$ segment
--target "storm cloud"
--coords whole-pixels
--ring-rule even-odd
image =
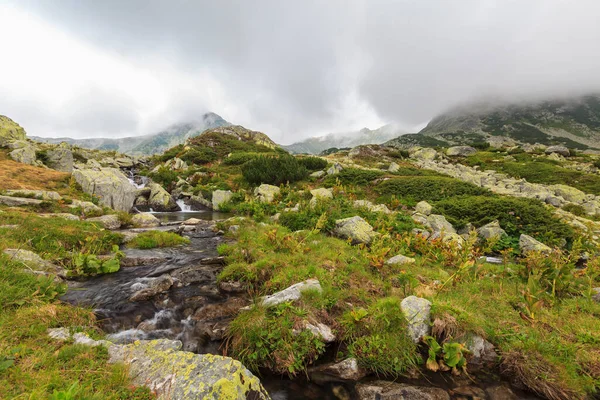
[[[395,123],[411,131],[447,108],[474,99],[490,96],[518,99],[589,92],[600,90],[600,57],[595,52],[600,35],[596,20],[600,7],[596,1],[534,0],[525,2],[505,0],[419,1],[244,1],[60,0],[17,0],[0,3],[0,48],[3,54],[0,66],[0,111],[21,123],[30,134],[46,136],[107,137],[153,133],[169,124],[197,118],[204,112],[212,110],[232,122],[263,131],[281,143],[289,143],[305,137]]]

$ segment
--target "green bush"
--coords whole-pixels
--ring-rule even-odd
[[[440,176],[404,176],[384,181],[378,185],[375,190],[382,195],[392,195],[403,199],[410,203],[415,203],[423,200],[430,201],[437,201],[456,196],[471,195],[485,195],[492,194],[488,190],[453,178]]]
[[[259,185],[263,183],[267,184],[278,185],[295,182],[307,178],[309,173],[305,166],[300,163],[296,158],[288,155],[276,157],[268,156],[261,156],[250,161],[244,165],[243,174],[245,180],[249,183],[255,185]]]
[[[149,177],[155,182],[166,188],[168,190],[172,189],[178,180],[179,174],[175,171],[173,171],[168,168],[160,167],[158,171],[149,173]]]
[[[178,145],[168,150],[167,150],[161,155],[157,157],[159,162],[165,162],[169,160],[178,156],[183,150],[184,146],[182,145]]]
[[[210,148],[204,147],[195,147],[185,152],[180,158],[185,161],[192,164],[201,165],[216,161],[218,157],[216,152]]]
[[[352,185],[365,186],[369,184],[374,180],[384,175],[384,172],[372,170],[365,170],[353,168],[346,168],[341,170],[338,174],[327,176],[323,183],[327,187],[331,187],[335,185],[337,180],[344,185]]]
[[[128,247],[142,249],[147,249],[167,247],[171,247],[183,244],[187,244],[191,241],[189,239],[171,232],[157,231],[147,231],[140,234],[127,244]]]
[[[562,237],[569,242],[573,240],[574,234],[572,228],[555,217],[550,210],[544,207],[538,200],[522,198],[486,196],[470,196],[468,197],[450,198],[439,201],[435,204],[435,210],[445,216],[454,225],[459,228],[470,222],[477,227],[484,225],[497,219],[509,236],[518,236],[522,233],[530,235],[548,244],[557,244]]]
[[[222,162],[225,165],[241,165],[258,157],[261,153],[251,152],[235,152],[237,153],[232,153],[227,157],[224,158]]]
[[[328,163],[327,161],[321,158],[317,157],[310,156],[308,157],[304,157],[298,158],[298,161],[308,169],[309,171],[313,171],[322,170],[327,167]]]
[[[587,214],[584,208],[580,205],[572,203],[568,204],[563,207],[563,210],[567,211],[575,215],[583,217],[586,217]]]

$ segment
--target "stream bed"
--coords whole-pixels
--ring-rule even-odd
[[[184,350],[200,353],[223,354],[221,344],[228,324],[240,308],[250,304],[247,294],[234,285],[218,285],[216,279],[224,264],[216,248],[227,240],[215,228],[214,220],[228,216],[208,211],[188,212],[156,213],[157,217],[170,226],[175,222],[193,218],[204,220],[193,231],[184,233],[190,240],[190,244],[183,247],[146,250],[126,249],[121,270],[115,273],[77,281],[70,281],[68,291],[61,299],[75,305],[93,307],[101,327],[108,335],[107,339],[117,343],[128,343],[136,340],[164,338],[182,340]],[[327,399],[349,400],[357,398],[353,384],[329,383],[319,385],[302,377],[291,380],[265,372],[258,376],[274,400]],[[439,373],[431,376],[423,376],[416,380],[401,380],[407,383],[420,386],[441,387],[449,391],[452,399],[468,399],[477,397],[453,394],[452,389],[460,384],[455,381],[447,382]],[[465,378],[466,384],[484,389],[499,382],[499,378],[492,376],[478,378],[476,383]],[[522,399],[536,399],[516,391]],[[324,356],[322,362],[331,361],[333,354]],[[366,378],[367,382],[377,378]]]

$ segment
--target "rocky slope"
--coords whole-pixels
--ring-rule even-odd
[[[172,147],[183,143],[188,139],[196,136],[209,129],[232,125],[215,113],[205,113],[200,120],[191,122],[173,125],[160,132],[148,135],[133,137],[128,137],[116,139],[108,138],[74,139],[65,137],[57,138],[52,138],[30,137],[34,140],[49,143],[56,143],[66,142],[70,144],[89,149],[112,150],[127,154],[144,155],[158,154]]]
[[[455,108],[436,117],[418,134],[405,136],[392,140],[388,144],[394,146],[421,145],[426,146],[441,146],[482,143],[486,141],[512,141],[531,144],[540,143],[545,145],[560,144],[579,149],[600,148],[600,98],[597,94],[578,97],[546,100],[533,102],[486,102],[474,103]]]
[[[323,136],[310,138],[290,145],[281,146],[292,153],[300,154],[303,153],[314,154],[318,154],[330,148],[346,148],[369,144],[379,144],[403,134],[404,132],[396,126],[392,124],[388,124],[374,130],[364,128],[359,131],[340,133],[333,133]]]

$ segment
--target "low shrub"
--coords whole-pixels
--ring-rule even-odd
[[[382,195],[392,195],[404,199],[409,203],[415,204],[420,201],[424,200],[429,201],[437,201],[452,197],[467,195],[476,196],[492,195],[488,190],[453,178],[441,176],[404,176],[384,181],[377,186],[375,190]]]
[[[246,163],[242,172],[245,180],[249,183],[254,185],[258,185],[263,183],[267,184],[278,185],[295,182],[304,179],[308,177],[308,169],[303,165],[294,156],[281,156],[277,157],[267,156],[260,156]]]
[[[309,171],[313,171],[322,170],[327,167],[328,163],[327,161],[321,158],[317,157],[310,156],[308,157],[302,157],[298,158],[298,161],[308,169]]]
[[[165,162],[169,160],[178,156],[183,150],[184,146],[182,145],[179,145],[167,150],[161,155],[157,157],[158,161],[163,162]]]
[[[445,216],[456,227],[461,228],[467,223],[471,223],[477,227],[484,225],[497,219],[509,236],[518,236],[522,233],[530,235],[548,244],[558,244],[562,237],[570,243],[574,237],[574,233],[571,227],[557,218],[545,207],[538,201],[533,199],[493,196],[467,196],[465,197],[450,198],[439,201],[435,204],[435,210]]]
[[[147,249],[167,247],[171,247],[184,244],[188,244],[191,240],[171,232],[157,231],[152,231],[147,231],[140,234],[127,244],[128,247],[142,249]]]
[[[180,158],[185,161],[192,164],[201,165],[207,164],[216,161],[218,157],[216,152],[210,148],[206,147],[195,147],[186,151]]]
[[[344,185],[352,185],[365,186],[370,184],[374,180],[383,176],[384,172],[380,171],[351,168],[345,168],[337,174],[327,176],[323,182],[324,186],[329,187],[335,186],[337,181]]]
[[[237,153],[232,153],[227,157],[222,160],[223,165],[241,165],[258,157],[261,153],[251,152],[235,152]]]

